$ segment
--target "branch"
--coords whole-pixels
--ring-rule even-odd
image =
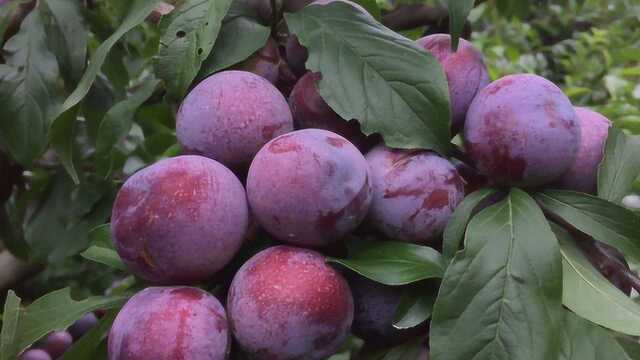
[[[37,264],[25,262],[15,257],[8,251],[5,250],[0,252],[0,293],[5,293],[9,288],[36,273],[42,269],[42,266]]]
[[[402,5],[383,16],[382,23],[393,30],[407,30],[426,25],[438,23],[442,20],[448,17],[448,12],[446,8],[417,4],[411,4],[409,5]]]

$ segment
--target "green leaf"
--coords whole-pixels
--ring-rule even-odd
[[[14,291],[9,290],[6,298],[2,315],[2,329],[0,337],[0,360],[12,360],[11,354],[16,354],[15,346],[15,342],[17,329],[20,318],[20,309],[21,299],[16,295]]]
[[[43,8],[48,14],[50,20],[47,25],[47,38],[50,49],[55,53],[62,73],[67,81],[73,86],[79,79],[81,74],[85,67],[87,51],[87,31],[81,11],[81,3],[77,1],[61,0],[46,0],[41,2]]]
[[[564,311],[564,319],[561,334],[560,332],[561,346],[561,350],[557,360],[637,360],[637,357],[632,357],[627,354],[622,346],[606,330],[583,319],[568,311]]]
[[[462,202],[457,207],[451,219],[446,226],[443,236],[443,256],[448,259],[452,259],[462,243],[468,223],[480,203],[489,196],[497,191],[493,189],[481,189],[466,196]]]
[[[555,358],[557,352],[558,320],[562,313],[561,259],[557,242],[544,215],[535,202],[528,194],[518,189],[512,189],[506,199],[497,204],[485,209],[473,218],[468,227],[464,249],[458,252],[445,273],[434,308],[431,323],[431,355],[434,360],[482,359],[527,360],[546,360]]]
[[[424,346],[422,343],[422,339],[418,338],[409,341],[401,345],[395,347],[389,350],[381,360],[414,360],[419,358],[419,356],[423,350]]]
[[[60,116],[57,121],[52,124],[48,135],[51,146],[56,152],[61,163],[75,184],[79,184],[80,180],[74,164],[74,141],[76,134],[76,129],[77,109],[71,109]]]
[[[381,15],[381,10],[376,0],[354,0],[354,2],[360,5],[371,15],[378,21],[380,21],[382,16]]]
[[[47,38],[40,10],[31,11],[22,23],[20,31],[5,44],[4,49],[6,65],[0,65],[0,124],[0,141],[6,145],[14,158],[25,167],[29,167],[33,160],[40,156],[46,147],[47,143],[47,130],[58,108],[58,90],[56,84],[59,74],[59,69],[54,54],[47,48]]]
[[[640,335],[640,305],[627,296],[608,281],[589,261],[571,238],[567,231],[556,225],[553,229],[559,242],[563,259],[563,304],[579,316],[600,325],[619,332],[631,335]]]
[[[404,292],[395,314],[393,326],[398,329],[406,329],[414,327],[426,321],[431,315],[437,294],[429,289],[422,286],[413,286],[404,291]]]
[[[123,271],[128,271],[118,254],[114,249],[110,229],[110,224],[103,224],[92,229],[88,236],[92,245],[86,250],[79,255],[89,260],[106,265],[112,268]]]
[[[74,343],[63,355],[59,360],[95,360],[95,352],[102,342],[106,339],[112,325],[117,315],[117,311],[113,310],[103,316],[97,326],[96,326]]]
[[[91,245],[109,249],[114,249],[113,241],[111,234],[111,225],[108,223],[102,224],[94,228],[89,232],[88,236],[90,240]]]
[[[413,244],[390,242],[367,242],[366,246],[353,254],[347,259],[328,258],[328,261],[338,263],[370,279],[386,285],[403,285],[426,279],[441,277],[446,266],[440,254],[432,248]]]
[[[550,190],[535,195],[536,200],[542,205],[544,209],[580,231],[591,236],[595,239],[614,247],[623,253],[628,260],[636,264],[640,264],[640,218],[631,211],[623,207],[590,195],[570,191]]]
[[[126,16],[122,21],[117,30],[99,46],[91,60],[86,70],[74,91],[69,95],[61,107],[60,114],[65,112],[75,106],[86,96],[97,76],[99,71],[112,47],[118,42],[121,37],[144,21],[155,7],[159,0],[134,0],[131,4]]]
[[[458,46],[459,40],[463,30],[465,22],[470,12],[474,5],[474,0],[448,0],[448,6],[450,22],[451,44],[453,51],[456,51]]]
[[[83,316],[87,313],[99,309],[104,309],[106,310],[121,307],[127,300],[128,296],[103,296],[91,297],[80,301],[76,301],[70,298],[70,288],[65,288],[60,290],[54,291],[38,299],[21,311],[20,318],[13,351],[9,354],[8,358],[14,359],[17,354],[25,349],[36,341],[52,331],[64,329]]]
[[[224,17],[229,8],[231,1],[227,0],[187,0],[170,14],[162,19],[160,23],[160,30],[162,34],[160,42],[160,48],[153,64],[157,76],[165,82],[169,96],[176,99],[181,99],[185,94],[201,68],[202,63],[210,54],[219,31]]]
[[[105,115],[99,127],[96,148],[96,152],[98,156],[108,154],[118,142],[122,140],[128,133],[131,127],[134,116],[137,110],[153,93],[160,80],[151,77],[141,85],[140,89],[124,100],[114,105]]]
[[[396,148],[428,148],[445,154],[450,148],[450,115],[447,83],[442,68],[435,58],[421,49],[412,41],[390,30],[348,4],[337,1],[324,6],[308,6],[299,12],[285,15],[288,27],[309,50],[308,68],[324,75],[318,85],[320,94],[339,115],[346,119],[358,119],[366,135],[376,132],[382,134],[388,146]]]
[[[633,183],[640,173],[640,136],[625,135],[620,129],[610,128],[605,150],[605,155],[600,167],[598,174],[598,195],[602,198],[619,204],[625,196],[632,192]]]
[[[257,19],[245,16],[239,11],[234,11],[236,7],[241,6],[241,2],[235,1],[230,10],[222,25],[218,38],[210,55],[203,63],[198,77],[203,78],[216,72],[236,64],[246,59],[259,49],[264,46],[270,34],[270,28],[259,23]]]

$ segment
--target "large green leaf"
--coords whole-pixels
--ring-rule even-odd
[[[346,119],[358,119],[366,135],[376,132],[383,134],[386,145],[397,148],[426,148],[445,153],[450,149],[450,115],[447,82],[441,67],[435,58],[421,49],[412,41],[390,30],[348,4],[337,1],[324,6],[307,6],[300,12],[284,15],[290,30],[297,35],[301,43],[309,49],[307,68],[323,74],[318,86],[320,94],[335,111]]]
[[[627,135],[619,129],[613,128],[610,129],[605,149],[605,156],[601,164],[598,174],[598,195],[602,198],[613,202],[620,203],[622,199],[632,191],[634,181],[640,174],[640,136],[635,136]]]
[[[38,299],[20,312],[14,341],[9,350],[5,354],[7,359],[15,359],[17,354],[51,331],[63,329],[69,326],[87,313],[99,309],[110,309],[122,306],[129,297],[124,295],[112,296],[92,297],[79,301],[73,300],[70,296],[70,288],[64,288],[50,293]]]
[[[560,335],[561,343],[561,350],[556,360],[637,360],[637,357],[632,357],[625,351],[623,346],[614,339],[613,335],[604,329],[585,320],[568,311],[564,311],[562,330]]]
[[[479,204],[487,197],[495,193],[495,189],[482,189],[472,193],[465,197],[463,201],[458,205],[450,221],[448,222],[443,235],[443,256],[448,259],[452,259],[462,243],[468,223]]]
[[[157,55],[154,59],[154,68],[157,76],[165,82],[169,96],[178,99],[182,98],[199,72],[203,62],[210,54],[225,16],[231,4],[230,0],[187,0],[170,14],[161,20],[160,29],[162,36],[160,42],[160,48]]]
[[[218,38],[210,55],[203,63],[198,77],[202,78],[240,62],[246,59],[259,49],[264,46],[270,34],[270,28],[259,23],[257,19],[248,16],[238,8],[242,6],[242,2],[236,1],[232,5],[222,25]]]
[[[437,294],[436,292],[424,286],[424,284],[418,284],[410,287],[404,291],[399,305],[394,316],[394,327],[400,329],[405,329],[414,327],[426,321],[431,315]]]
[[[474,0],[448,0],[448,6],[450,22],[450,31],[452,40],[451,44],[453,51],[457,50],[459,39],[462,33],[464,26],[466,20],[474,4]]]
[[[54,55],[47,47],[47,37],[40,9],[35,9],[25,18],[18,33],[7,42],[4,47],[4,57],[7,65],[0,65],[0,124],[0,139],[6,146],[16,160],[27,167],[43,152],[47,144],[47,134],[48,128],[59,106],[58,96],[59,90],[56,85],[59,74],[59,68]]]
[[[429,247],[406,243],[390,242],[368,242],[365,246],[354,253],[347,259],[330,258],[329,261],[341,264],[367,278],[388,285],[403,285],[426,279],[441,277],[446,266],[442,257],[437,251]]]
[[[66,351],[60,359],[61,360],[95,360],[95,354],[97,349],[104,340],[106,339],[110,329],[117,315],[117,311],[112,310],[100,319],[99,324],[92,329],[73,344],[73,346]]]
[[[474,217],[468,227],[464,250],[458,252],[445,273],[434,308],[431,325],[431,354],[434,360],[484,359],[525,360],[548,360],[556,357],[559,319],[562,313],[561,259],[558,244],[542,212],[530,196],[521,190],[513,189],[505,200],[484,210]]]
[[[640,335],[640,305],[623,293],[612,284],[591,264],[566,231],[558,226],[554,226],[554,231],[559,241],[563,258],[563,304],[579,316],[600,325],[616,331],[636,336]]]
[[[550,190],[536,194],[535,198],[542,205],[544,209],[568,224],[600,241],[612,246],[621,251],[630,262],[640,265],[640,218],[631,211],[623,207],[599,198],[586,194],[568,191]]]
[[[0,360],[13,360],[10,354],[14,354],[14,346],[16,339],[17,328],[20,320],[20,309],[21,299],[16,295],[14,291],[9,290],[7,294],[2,315],[2,329],[0,335]]]

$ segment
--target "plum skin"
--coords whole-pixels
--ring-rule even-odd
[[[69,332],[64,330],[59,331],[54,331],[48,334],[42,341],[42,349],[46,351],[51,357],[55,359],[63,355],[66,350],[73,344],[73,338]]]
[[[470,157],[480,172],[487,176],[497,186],[512,186],[537,187],[554,182],[570,169],[574,161],[580,143],[580,126],[574,110],[569,100],[557,86],[540,76],[529,74],[508,75],[493,82],[483,89],[472,102],[466,118],[464,133],[465,143]]]
[[[39,349],[31,349],[24,352],[24,353],[19,356],[18,360],[52,360],[51,354],[50,356],[45,350]]]
[[[417,39],[416,43],[433,55],[441,64],[448,82],[452,114],[452,129],[455,134],[463,128],[467,111],[471,103],[478,92],[489,84],[490,78],[481,52],[477,49],[467,40],[460,38],[457,52],[451,52],[451,37],[447,34],[434,34]]]
[[[367,222],[372,227],[394,240],[423,244],[431,243],[440,236],[458,204],[464,197],[464,182],[453,165],[447,160],[429,151],[392,149],[380,144],[368,153],[366,158],[370,168],[374,194]]]
[[[269,38],[265,46],[257,51],[250,57],[244,61],[232,67],[235,70],[247,71],[260,76],[267,80],[272,84],[276,85],[280,77],[280,66],[281,60],[278,45],[273,38]]]
[[[264,146],[256,156],[250,167],[247,180],[247,195],[252,212],[261,226],[273,236],[282,241],[295,245],[315,247],[325,246],[342,238],[357,227],[365,217],[371,202],[372,193],[369,184],[369,173],[366,161],[356,147],[343,137],[329,131],[317,129],[304,129],[280,136]]]
[[[600,114],[587,108],[579,107],[574,107],[581,130],[581,139],[575,160],[569,170],[559,180],[558,184],[562,188],[586,193],[595,194],[597,187],[597,178],[598,168],[604,156],[604,148],[608,135],[608,130],[612,124],[607,118]]]
[[[138,276],[152,283],[161,284],[183,284],[204,280],[213,275],[231,261],[241,245],[247,232],[249,223],[249,211],[243,186],[231,171],[215,161],[201,156],[187,155],[162,160],[136,173],[127,180],[118,193],[113,209],[111,227],[116,250],[129,269]]]
[[[367,136],[361,132],[359,123],[355,120],[346,121],[333,111],[320,95],[316,87],[316,82],[321,79],[321,75],[317,73],[308,72],[298,80],[291,93],[289,98],[289,102],[294,122],[295,129],[316,128],[331,131],[346,138],[359,148],[366,148],[367,144]]]
[[[323,256],[315,251],[287,246],[275,246],[262,251],[246,262],[236,274],[230,287],[227,304],[230,323],[233,334],[243,350],[253,359],[284,360],[303,359],[307,360],[324,359],[338,351],[340,346],[347,336],[353,319],[354,308],[352,295],[348,283],[338,272],[326,264]]]
[[[227,319],[224,309],[218,300],[210,294],[200,289],[191,287],[150,287],[138,293],[129,300],[116,317],[108,337],[108,352],[109,360],[169,360],[180,359],[203,360],[222,360],[227,358],[230,350],[230,338]]]
[[[98,319],[94,313],[88,313],[78,320],[68,328],[69,333],[73,336],[74,340],[78,339],[88,332],[94,327],[98,324]]]
[[[185,153],[205,156],[213,159],[232,169],[244,169],[259,149],[270,140],[293,129],[292,117],[286,100],[280,92],[268,81],[260,76],[246,71],[227,70],[210,76],[198,84],[183,100],[176,117],[176,132],[178,140]]]

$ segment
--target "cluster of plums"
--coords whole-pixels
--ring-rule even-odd
[[[394,311],[400,300],[400,292],[351,274],[346,276],[327,264],[321,252],[357,230],[375,232],[388,239],[435,246],[458,203],[464,198],[467,180],[449,159],[431,151],[390,149],[378,137],[363,135],[356,120],[340,118],[320,96],[315,85],[322,75],[304,71],[305,50],[292,36],[284,57],[300,77],[286,98],[276,86],[279,78],[266,66],[252,66],[263,77],[244,70],[226,70],[204,79],[184,98],[177,115],[177,137],[186,155],[162,160],[132,175],[121,188],[112,211],[111,225],[115,248],[132,273],[154,285],[131,298],[118,315],[108,337],[109,360],[176,359],[227,359],[234,339],[234,348],[253,359],[324,359],[337,352],[350,331],[370,342],[391,343],[427,330],[423,327],[401,331],[392,327]],[[451,99],[453,132],[461,132],[470,163],[463,166],[476,170],[489,185],[532,187],[551,186],[586,192],[595,191],[596,172],[610,124],[604,116],[583,108],[575,108],[557,86],[540,76],[525,74],[510,75],[490,83],[481,53],[464,39],[453,53],[448,34],[423,37],[416,43],[438,59],[447,77]],[[283,244],[268,248],[254,255],[235,273],[224,305],[213,295],[191,285],[213,278],[232,261],[254,227],[258,227]]]
[[[88,313],[78,320],[67,329],[58,331],[51,332],[36,344],[22,354],[19,359],[22,360],[51,360],[60,358],[72,344],[98,324],[98,317],[93,313]]]

